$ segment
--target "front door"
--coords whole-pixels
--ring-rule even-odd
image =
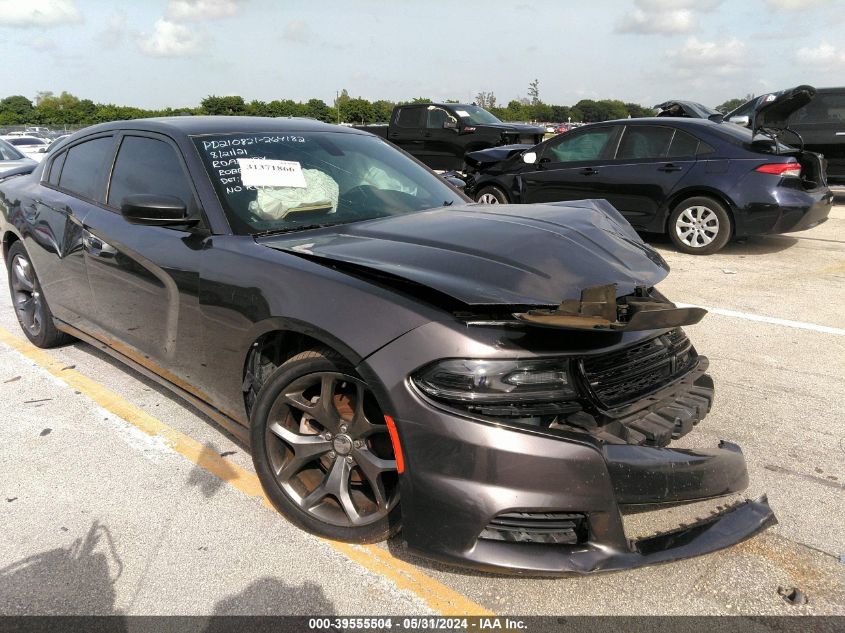
[[[202,322],[199,307],[199,271],[207,234],[202,228],[162,227],[131,224],[120,214],[120,206],[126,196],[140,194],[168,195],[181,199],[192,214],[201,214],[194,189],[178,148],[168,138],[132,131],[121,136],[104,207],[94,209],[85,217],[83,238],[87,270],[96,307],[96,322],[107,343],[137,362],[161,373],[173,382],[186,388],[203,360]]]
[[[603,198],[602,167],[615,150],[615,141],[621,128],[612,126],[591,127],[561,135],[538,148],[537,164],[529,166],[521,174],[523,193],[523,201],[528,203],[562,201],[595,198]]]
[[[422,154],[418,157],[432,169],[443,170],[460,169],[463,164],[463,153],[458,146],[457,139],[459,132],[459,122],[455,116],[443,108],[436,106],[428,106],[425,117],[425,127],[423,131],[423,141]]]

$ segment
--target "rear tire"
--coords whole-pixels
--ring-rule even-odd
[[[9,249],[6,262],[10,292],[15,312],[22,330],[31,343],[41,348],[51,348],[67,344],[73,340],[71,336],[58,330],[55,326],[53,316],[30,259],[21,241],[16,241]]]
[[[476,201],[483,204],[508,204],[509,201],[504,191],[499,187],[490,185],[483,187],[476,193],[475,198]]]
[[[678,250],[684,253],[696,255],[709,255],[722,249],[730,240],[733,229],[731,218],[724,206],[712,198],[700,196],[686,199],[676,206],[670,215],[667,228],[671,240]]]
[[[400,525],[398,474],[384,417],[367,385],[355,374],[352,365],[331,349],[319,348],[295,355],[273,371],[261,388],[251,413],[251,445],[253,462],[264,490],[276,509],[292,523],[316,535],[335,540],[357,543],[369,543],[383,540],[398,532]]]

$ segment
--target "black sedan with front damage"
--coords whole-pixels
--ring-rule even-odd
[[[753,535],[775,521],[764,497],[740,503],[695,525],[632,542],[625,536],[620,513],[630,505],[684,502],[735,493],[748,485],[741,449],[727,442],[706,450],[677,449],[671,442],[692,430],[712,408],[714,390],[706,358],[698,354],[681,327],[702,319],[703,309],[675,307],[654,288],[669,272],[663,258],[642,242],[616,210],[601,201],[513,208],[476,205],[408,155],[370,134],[311,121],[223,117],[181,117],[109,123],[88,128],[61,142],[33,172],[0,180],[0,229],[14,307],[26,337],[43,348],[81,338],[167,386],[250,445],[257,474],[274,506],[295,525],[329,538],[361,543],[383,539],[400,530],[411,549],[427,556],[484,570],[545,574],[623,569],[716,551]]]
[[[723,248],[731,238],[806,230],[827,220],[833,201],[820,155],[785,145],[769,135],[756,133],[733,124],[679,115],[609,121],[585,126],[532,147],[520,145],[494,148],[467,154],[468,175],[467,190],[476,200],[487,203],[532,203],[597,198],[607,199],[640,232],[667,233],[678,250],[691,254],[711,254]]]

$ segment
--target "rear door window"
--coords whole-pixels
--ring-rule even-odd
[[[812,101],[791,115],[788,123],[792,124],[836,124],[841,125],[845,124],[845,92],[839,94],[835,93],[817,94]]]
[[[616,158],[626,160],[653,159],[667,156],[674,132],[673,128],[653,126],[628,126],[625,130],[618,149]]]
[[[396,126],[403,128],[416,128],[420,127],[422,117],[423,109],[419,107],[403,107],[400,110],[396,120]]]
[[[58,186],[60,174],[67,154],[67,152],[63,152],[54,158],[51,164],[48,181],[52,186]]]
[[[113,143],[113,136],[98,138],[75,145],[67,150],[67,153],[58,183],[60,188],[85,198],[99,202],[103,202],[106,177],[106,173],[112,157]]]
[[[695,137],[681,130],[676,129],[669,148],[668,157],[673,158],[690,157],[695,156],[698,151],[699,145],[699,140]]]
[[[125,136],[121,142],[111,179],[108,198],[108,205],[119,209],[124,198],[131,195],[143,194],[172,196],[182,201],[190,213],[196,212],[197,206],[191,185],[175,148],[165,141],[147,137],[133,136]]]

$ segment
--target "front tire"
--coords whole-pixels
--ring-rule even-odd
[[[709,197],[691,197],[678,204],[669,216],[668,229],[670,238],[678,250],[687,254],[708,255],[721,250],[730,240],[733,228],[730,215],[722,204]]]
[[[298,354],[274,370],[260,390],[251,414],[251,447],[254,466],[265,491],[276,509],[298,527],[325,538],[356,543],[368,543],[384,540],[400,529],[398,473],[391,443],[383,415],[370,389],[355,373],[351,365],[331,349],[320,348]]]
[[[504,191],[499,187],[490,185],[483,187],[476,193],[475,200],[480,203],[485,204],[508,204],[509,201]]]
[[[16,241],[9,249],[6,263],[11,297],[20,326],[29,341],[41,348],[51,348],[69,343],[73,338],[55,328],[52,314],[28,254],[20,241]]]

